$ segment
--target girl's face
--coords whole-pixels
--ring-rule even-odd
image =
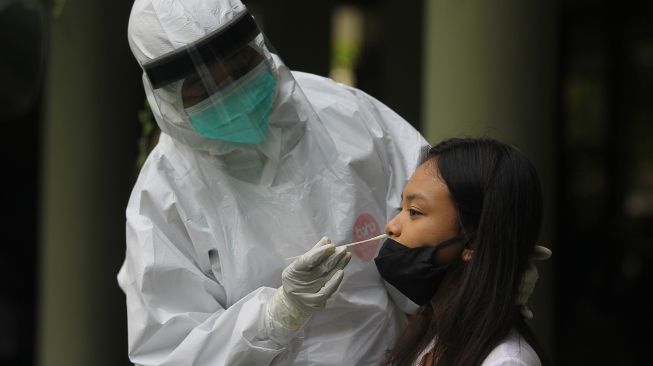
[[[386,224],[385,231],[392,239],[408,247],[432,246],[452,238],[458,235],[458,220],[456,207],[447,187],[437,171],[437,165],[433,159],[419,166],[404,189],[402,196],[402,204],[400,212]],[[462,250],[463,240],[436,251],[436,261],[440,263],[448,263],[454,260],[456,255]],[[463,259],[470,254],[465,253]]]

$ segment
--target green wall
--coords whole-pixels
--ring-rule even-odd
[[[119,365],[127,363],[124,298],[117,285],[115,277],[124,256],[124,212],[132,179],[137,129],[136,110],[143,100],[139,69],[128,48],[126,32],[130,3],[107,2],[68,1],[52,22],[49,52],[47,56],[43,130],[42,141],[40,260],[38,355],[39,365]]]
[[[556,84],[556,15],[555,2],[528,2],[517,0],[484,1],[480,0],[455,1],[451,0],[431,0],[425,2],[424,68],[423,105],[423,133],[432,144],[449,137],[492,137],[516,145],[529,156],[537,168],[543,187],[545,211],[541,242],[555,251],[553,219],[555,199],[555,163],[556,143],[555,138]],[[548,352],[553,353],[553,266],[551,260],[539,264],[540,279],[531,301],[535,316],[531,324]]]

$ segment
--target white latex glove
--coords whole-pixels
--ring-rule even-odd
[[[327,301],[337,290],[343,278],[343,270],[350,260],[352,255],[343,248],[335,248],[327,237],[323,237],[312,249],[295,260],[282,272],[282,285],[268,302],[267,306],[268,324],[267,322],[268,335],[271,339],[280,344],[287,344],[290,340],[305,323],[315,311],[324,308]]]
[[[527,303],[530,296],[533,292],[537,281],[539,277],[539,274],[537,268],[534,263],[535,260],[539,261],[548,259],[552,254],[551,250],[543,246],[536,245],[528,266],[522,277],[520,285],[518,289],[515,303],[520,306],[521,314],[527,319],[533,319],[533,314]]]

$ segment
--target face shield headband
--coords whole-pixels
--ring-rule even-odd
[[[276,87],[276,80],[263,52],[253,41],[261,33],[252,16],[247,11],[233,20],[226,26],[208,35],[196,42],[185,46],[148,63],[142,66],[153,90],[162,89],[172,93],[179,100],[177,104],[198,134],[212,139],[245,144],[256,144],[265,140],[269,127],[269,115],[273,104]]]
[[[194,43],[185,46],[143,65],[144,71],[148,78],[153,89],[158,89],[187,77],[196,73],[198,61],[209,66],[219,60],[225,60],[237,53],[261,32],[250,13],[245,12],[239,16],[235,18],[225,27],[217,30]]]

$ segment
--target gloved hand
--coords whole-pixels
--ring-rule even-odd
[[[548,259],[552,254],[551,250],[543,246],[536,245],[528,266],[522,277],[520,285],[518,289],[515,303],[520,306],[521,314],[527,319],[533,319],[533,314],[527,303],[530,296],[534,290],[537,281],[539,277],[538,268],[534,265],[534,261],[539,260],[539,261]]]
[[[327,301],[337,290],[343,278],[343,270],[350,260],[352,255],[343,248],[335,248],[327,237],[323,237],[312,249],[295,260],[282,272],[282,285],[267,303],[267,322],[268,335],[271,339],[280,344],[287,344],[314,312],[324,307]]]

